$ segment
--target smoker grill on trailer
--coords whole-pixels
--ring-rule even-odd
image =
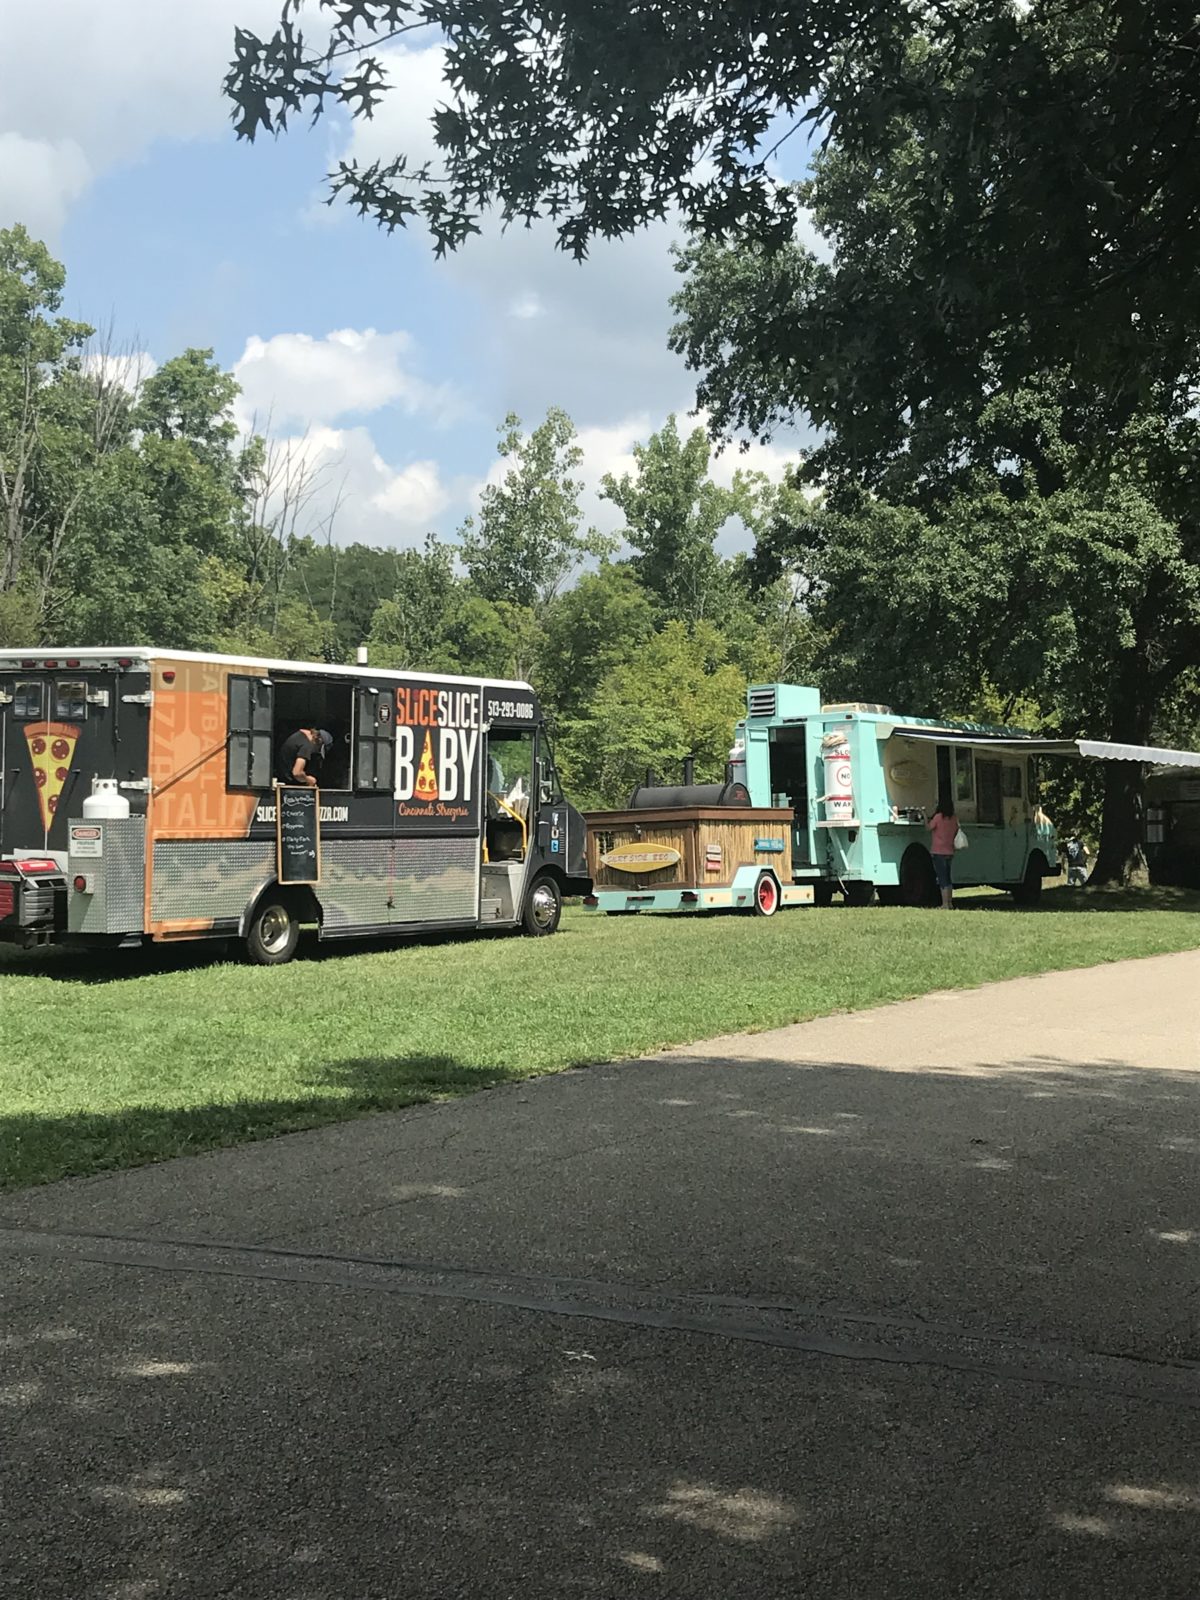
[[[641,785],[633,792],[628,810],[587,814],[587,863],[594,890],[585,905],[599,906],[613,914],[643,910],[697,911],[719,907],[750,910],[760,915],[773,915],[782,904],[812,900],[812,889],[791,883],[791,811],[784,809],[752,806],[745,786],[738,782],[695,785],[688,769],[680,786]]]
[[[1003,888],[1024,904],[1036,903],[1044,880],[1059,872],[1055,830],[1037,802],[1036,758],[1066,756],[1187,766],[1200,764],[1197,754],[1078,739],[1053,739],[1002,726],[904,716],[876,703],[824,704],[816,687],[766,683],[749,687],[746,716],[735,727],[726,779],[746,795],[741,807],[701,816],[690,811],[682,789],[638,790],[628,811],[588,815],[588,847],[595,892],[586,905],[602,911],[696,910],[725,905],[750,909],[762,884],[768,910],[796,903],[829,904],[837,893],[849,904],[936,904],[938,899],[926,821],[944,797],[951,798],[969,847],[954,857],[955,883]],[[721,828],[720,853],[708,857],[705,829]],[[659,862],[636,855],[639,844],[667,852]],[[726,878],[716,887],[708,867],[719,859]],[[638,814],[651,795],[657,810]]]
[[[315,925],[322,939],[506,926],[538,934],[555,931],[563,897],[587,892],[582,818],[562,795],[538,698],[529,684],[147,649],[0,654],[0,941],[97,945],[239,937],[257,962],[274,965],[294,955],[301,925]],[[319,794],[280,784],[276,761],[283,739],[301,727],[327,729],[335,739],[322,766]]]

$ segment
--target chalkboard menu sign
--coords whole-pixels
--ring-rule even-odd
[[[277,845],[277,878],[280,883],[314,883],[319,881],[321,872],[319,820],[320,814],[320,791],[314,787],[281,787],[276,789]]]

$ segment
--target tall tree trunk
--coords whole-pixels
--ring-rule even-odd
[[[1143,845],[1144,829],[1144,770],[1141,763],[1129,761],[1110,761],[1106,763],[1101,833],[1097,861],[1089,882],[1097,886],[1147,883],[1148,875]],[[1149,743],[1153,711],[1153,685],[1141,652],[1129,652],[1120,669],[1110,704],[1109,736],[1114,742],[1143,746]]]

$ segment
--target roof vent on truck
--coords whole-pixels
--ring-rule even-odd
[[[851,712],[884,715],[893,715],[893,710],[890,706],[879,703],[857,702],[823,704],[821,708],[823,713],[846,713]]]
[[[752,718],[774,718],[777,713],[777,702],[776,689],[774,685],[750,689],[748,696],[748,715]]]

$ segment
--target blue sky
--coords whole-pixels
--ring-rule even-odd
[[[67,265],[69,312],[93,323],[113,322],[118,340],[160,363],[189,345],[209,347],[244,383],[244,416],[271,417],[273,433],[302,450],[324,476],[313,514],[340,488],[344,499],[335,536],[398,545],[418,543],[428,528],[449,535],[470,510],[495,460],[496,428],[509,408],[533,424],[555,403],[573,416],[585,451],[586,512],[602,526],[613,520],[593,491],[604,471],[629,469],[631,444],[692,404],[694,380],[665,348],[673,279],[665,224],[620,244],[602,245],[582,268],[555,251],[549,228],[475,239],[450,261],[436,261],[423,233],[384,235],[343,208],[322,206],[322,178],[336,157],[428,148],[427,116],[440,84],[437,50],[391,52],[392,94],[371,126],[325,124],[251,147],[234,142],[219,89],[235,21],[266,32],[279,12],[276,0],[0,0],[0,48],[23,69],[0,82],[0,226],[24,221]],[[750,463],[777,475],[791,452],[780,444],[756,450]],[[714,470],[724,477],[746,460],[727,455]]]

